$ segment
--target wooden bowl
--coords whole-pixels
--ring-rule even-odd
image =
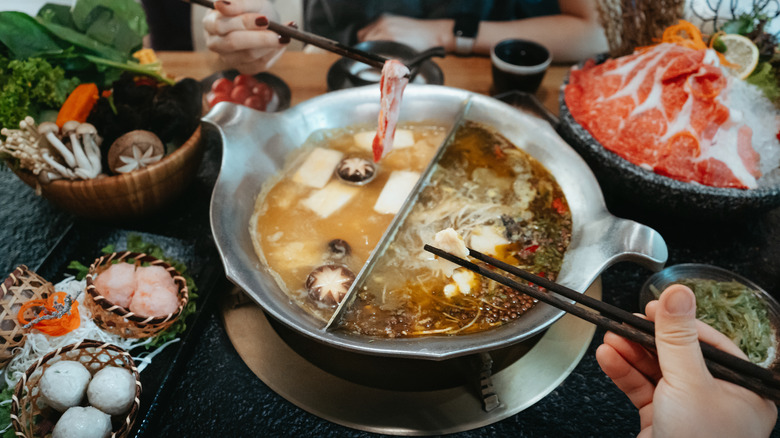
[[[61,414],[48,407],[39,405],[40,392],[37,386],[44,372],[48,367],[61,360],[70,360],[82,363],[93,376],[99,371],[107,366],[114,366],[124,368],[131,372],[135,380],[135,398],[128,413],[124,415],[112,416],[112,438],[127,437],[131,431],[139,409],[141,389],[139,372],[130,354],[116,345],[86,339],[74,344],[71,344],[48,353],[30,366],[16,385],[12,400],[10,415],[16,436],[21,437],[50,436],[50,430]]]
[[[176,198],[194,178],[205,150],[201,140],[201,129],[199,125],[192,136],[181,146],[161,160],[145,168],[124,174],[89,180],[56,180],[48,184],[41,184],[35,175],[25,170],[15,170],[16,175],[48,200],[62,209],[81,217],[102,220],[123,220],[143,217],[161,208]]]
[[[83,303],[91,310],[94,323],[103,330],[127,338],[142,338],[154,336],[171,326],[181,314],[188,301],[189,294],[185,279],[175,268],[163,261],[146,254],[125,251],[120,253],[112,253],[100,257],[93,262],[86,277],[86,292]],[[108,300],[94,284],[94,278],[114,263],[131,263],[137,266],[144,264],[160,266],[166,269],[173,279],[178,288],[178,306],[173,313],[163,316],[145,316],[137,314]]]

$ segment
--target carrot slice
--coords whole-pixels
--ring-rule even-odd
[[[69,312],[58,318],[40,320],[32,326],[43,333],[52,336],[60,336],[74,330],[80,326],[80,315],[78,309],[78,301],[73,301]],[[27,321],[24,314],[29,310],[36,307],[43,307],[44,309],[39,312],[36,317],[53,314],[58,311],[54,303],[63,305],[67,296],[66,292],[57,292],[44,300],[31,300],[24,303],[17,314],[17,320],[22,325],[26,325],[36,318]]]

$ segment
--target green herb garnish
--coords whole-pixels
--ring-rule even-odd
[[[11,401],[15,388],[13,387],[5,387],[0,393],[0,430],[4,430],[1,438],[15,438],[15,433],[11,423],[10,413],[11,407]]]

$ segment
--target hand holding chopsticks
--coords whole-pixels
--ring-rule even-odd
[[[578,292],[505,263],[469,248],[469,256],[547,289],[543,291],[521,283],[494,271],[429,245],[425,245],[426,250],[436,255],[530,296],[588,321],[637,343],[651,351],[655,350],[655,328],[653,323],[624,310],[589,297]],[[702,343],[702,351],[708,368],[714,377],[745,387],[776,403],[780,402],[780,377],[776,373]],[[554,295],[550,291],[600,312],[600,314],[575,305]]]
[[[273,31],[281,36],[298,40],[361,62],[365,63],[381,70],[387,58],[379,55],[359,50],[342,44],[336,41],[311,33],[299,30],[292,26],[287,26],[276,22],[270,21],[267,26],[267,29]],[[216,8],[211,0],[181,0],[188,3],[192,3],[212,9]]]

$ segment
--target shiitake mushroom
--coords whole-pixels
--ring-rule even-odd
[[[314,300],[330,306],[335,307],[346,295],[355,278],[355,274],[345,266],[334,264],[327,264],[316,267],[308,276],[306,280],[305,285],[310,297]]]
[[[367,159],[359,157],[348,157],[341,160],[336,169],[337,176],[343,181],[351,184],[360,185],[368,184],[374,178],[377,172],[376,165],[371,161]]]

